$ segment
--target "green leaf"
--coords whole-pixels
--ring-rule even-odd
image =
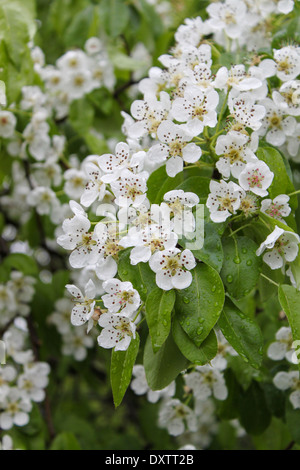
[[[258,247],[254,241],[246,237],[241,237],[231,236],[233,237],[228,237],[223,240],[224,259],[224,263],[220,274],[228,292],[234,298],[239,299],[249,294],[252,289],[255,288],[258,282],[262,263],[262,259],[255,254]]]
[[[218,325],[227,340],[240,356],[253,367],[258,369],[261,365],[263,356],[263,337],[260,328],[256,322],[245,315],[227,298],[223,310],[218,322]]]
[[[289,177],[282,157],[279,151],[272,147],[268,147],[264,148],[259,148],[256,153],[258,158],[266,163],[270,169],[274,174],[273,182],[272,183],[268,190],[270,198],[273,199],[277,196],[281,194],[288,194],[294,192],[295,190],[294,186]],[[297,205],[297,197],[293,196],[290,200],[291,207],[296,209]]]
[[[89,132],[91,127],[93,123],[94,115],[94,110],[92,106],[86,98],[81,98],[83,99],[73,101],[71,104],[69,117],[72,127],[77,131],[79,135],[84,136]]]
[[[176,295],[174,290],[164,291],[158,288],[151,291],[146,300],[146,318],[152,343],[153,351],[157,352],[164,343],[170,333],[171,323],[171,314],[175,303]]]
[[[218,344],[216,336],[212,329],[208,336],[198,348],[193,341],[189,337],[182,328],[177,318],[175,316],[172,327],[172,332],[174,340],[183,355],[192,363],[198,365],[204,365],[211,361],[216,355],[218,350]]]
[[[114,38],[123,33],[128,24],[130,13],[126,0],[102,0],[100,4],[100,15],[107,32],[110,36]]]
[[[195,250],[191,249],[194,255],[198,260],[202,261],[210,266],[219,272],[222,267],[224,258],[223,249],[221,241],[221,236],[224,232],[225,224],[217,224],[211,221],[208,209],[204,206],[204,212],[198,211],[197,216],[196,223],[200,224],[202,223],[204,227],[204,237],[203,246],[200,250]],[[182,242],[180,239],[180,245]]]
[[[80,444],[79,443],[74,434],[70,432],[63,432],[56,436],[50,447],[51,450],[81,450]]]
[[[160,390],[166,387],[184,370],[188,367],[189,361],[182,355],[174,341],[171,333],[165,342],[158,352],[154,353],[152,347],[150,335],[147,340],[144,351],[144,366],[147,380],[149,387],[153,390]]]
[[[193,279],[192,283],[187,289],[177,290],[177,297],[175,305],[175,310],[181,326],[195,345],[199,347],[208,335],[218,320],[223,307],[225,297],[223,284],[217,272],[210,266],[203,264],[198,264],[196,268],[192,271]]]
[[[239,405],[240,421],[242,425],[249,434],[258,435],[265,431],[268,427],[271,421],[271,415],[267,407],[267,406],[263,390],[262,390],[257,382],[253,381],[251,385],[246,392],[243,393],[240,397]]]
[[[119,276],[122,281],[127,281],[131,282],[134,288],[137,289],[142,299],[145,300],[151,291],[157,287],[155,280],[155,275],[147,263],[142,262],[135,265],[131,265],[130,260],[130,253],[131,249],[130,248],[123,251],[119,253],[118,272]]]
[[[113,396],[115,407],[118,407],[121,403],[131,380],[133,366],[134,366],[139,349],[139,336],[136,332],[136,338],[131,340],[129,347],[126,351],[112,351],[111,362],[110,377]]]
[[[31,257],[25,254],[19,253],[14,253],[6,257],[3,263],[3,266],[8,268],[11,269],[15,269],[22,272],[24,275],[33,276],[37,276],[38,272],[38,268],[36,263],[34,259]]]
[[[178,189],[182,189],[186,191],[193,191],[192,189],[188,189],[189,185],[185,182],[192,177],[201,178],[197,180],[191,180],[190,182],[197,191],[197,194],[204,198],[207,190],[208,179],[211,175],[212,171],[211,169],[204,169],[188,167],[174,177],[169,177],[166,172],[165,165],[152,172],[147,182],[148,191],[147,192],[147,197],[151,203],[162,203],[164,194],[171,190]],[[198,189],[195,188],[195,181],[198,181],[199,187]]]
[[[289,324],[291,328],[294,341],[300,341],[300,292],[295,287],[288,285],[280,285],[278,291],[278,297],[280,304],[286,315],[288,319]],[[300,370],[299,363],[298,365]]]
[[[5,41],[10,58],[14,63],[19,65],[21,63],[23,54],[27,47],[27,43],[32,40],[35,34],[37,25],[35,19],[35,2],[32,0],[0,0],[0,39]]]

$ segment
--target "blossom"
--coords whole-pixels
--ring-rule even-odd
[[[298,50],[293,46],[286,46],[278,50],[274,49],[273,53],[277,71],[276,71],[278,78],[284,82],[295,79],[299,75],[300,71],[300,56]]]
[[[76,303],[72,310],[71,317],[71,323],[75,326],[80,326],[84,324],[91,319],[94,312],[95,302],[94,298],[95,296],[95,286],[92,280],[89,280],[85,287],[85,295],[82,294],[81,290],[74,285],[66,285],[66,289],[70,292],[74,299],[73,299]]]
[[[247,191],[250,191],[259,196],[264,196],[268,195],[268,189],[272,183],[274,177],[274,173],[270,171],[269,167],[264,161],[258,161],[253,163],[248,163],[240,174],[239,177],[239,183],[242,188]]]
[[[213,395],[216,399],[221,400],[226,400],[228,393],[224,378],[222,374],[218,369],[214,368],[209,365],[205,365],[203,366],[197,366],[194,372],[185,375],[184,377],[186,385],[191,389],[192,389],[194,394],[197,399],[204,400]]]
[[[283,218],[288,217],[291,211],[291,209],[288,203],[290,198],[287,195],[283,194],[274,198],[273,200],[269,199],[265,199],[261,202],[261,206],[260,210],[265,213],[278,220],[282,222],[284,222]]]
[[[271,144],[275,146],[280,146],[284,144],[287,136],[292,136],[295,130],[296,124],[296,120],[291,116],[283,117],[287,113],[276,105],[269,97],[259,102],[265,107],[266,111],[265,117],[263,118],[261,127],[259,128],[258,133],[263,136],[266,135],[266,141]]]
[[[8,111],[4,111],[0,110],[0,137],[7,138],[11,138],[14,134],[15,129],[17,121],[16,118],[13,113],[12,113]]]
[[[160,410],[159,415],[158,423],[160,427],[167,428],[169,434],[173,436],[178,436],[182,434],[185,430],[185,422],[188,430],[194,432],[197,430],[197,422],[196,417],[192,409],[187,406],[177,399],[174,398],[169,400],[164,403]]]
[[[131,115],[137,120],[128,128],[128,133],[131,138],[139,138],[148,133],[151,135],[155,136],[158,128],[162,121],[168,118],[170,107],[170,96],[165,92],[160,92],[160,102],[154,94],[146,94],[144,100],[137,100],[132,103],[131,108]]]
[[[147,186],[146,182],[145,175],[139,174],[136,175],[129,171],[130,170],[124,169],[119,179],[111,182],[111,188],[113,192],[116,197],[115,201],[118,206],[122,207],[126,207],[132,205],[135,207],[137,207],[145,202]]]
[[[88,182],[86,184],[83,192],[81,195],[80,202],[83,206],[88,207],[97,200],[102,201],[105,195],[106,189],[106,185],[101,179],[103,174],[99,167],[95,164],[91,162],[87,162],[84,167],[85,173],[86,173]]]
[[[125,315],[121,314],[113,314],[108,312],[101,315],[98,321],[98,323],[103,329],[98,337],[98,345],[106,349],[114,348],[116,352],[117,351],[122,350],[122,351],[127,350],[132,339],[135,339],[136,335],[136,327],[134,323]]]
[[[207,8],[207,11],[210,17],[209,24],[214,31],[224,30],[228,37],[232,39],[236,39],[242,36],[244,27],[247,8],[245,3],[237,0],[226,0],[225,3],[218,2],[210,4]]]
[[[187,122],[187,127],[193,135],[197,135],[201,133],[205,126],[215,127],[217,123],[217,115],[216,110],[219,100],[219,95],[214,89],[210,90],[205,93],[197,86],[187,86],[183,98],[176,98],[173,102],[171,110],[172,115],[178,122]]]
[[[178,173],[183,170],[183,162],[190,163],[195,163],[201,156],[201,149],[194,143],[190,142],[192,137],[185,129],[169,120],[162,123],[158,128],[157,133],[158,138],[162,143],[153,145],[148,153],[149,158],[155,157],[159,161],[163,161],[167,160],[166,165],[166,171],[169,176],[173,177]]]
[[[228,132],[230,133],[218,137],[215,148],[216,154],[221,156],[216,165],[220,173],[227,179],[232,174],[236,178],[238,178],[240,174],[248,163],[256,162],[257,158],[249,145],[249,137],[245,134],[237,132]]]
[[[156,252],[151,258],[149,262],[150,267],[156,274],[156,283],[162,290],[169,290],[173,288],[182,289],[188,288],[192,281],[192,275],[189,271],[197,265],[195,259],[191,251],[187,249],[182,251],[176,247],[172,249],[166,250]]]
[[[294,409],[300,409],[300,387],[299,372],[295,371],[286,372],[282,371],[277,373],[273,379],[273,382],[276,388],[280,390],[285,391],[292,388],[292,392],[289,396],[289,400],[293,406]]]
[[[282,268],[285,262],[290,262],[294,261],[298,254],[300,238],[298,234],[283,229],[276,226],[274,230],[260,246],[256,252],[257,256],[259,256],[266,250],[267,250],[263,257],[264,262],[266,262],[271,269],[275,269]]]
[[[210,217],[212,221],[217,223],[224,222],[227,218],[236,213],[240,206],[241,198],[244,194],[243,189],[235,183],[230,181],[229,184],[222,180],[219,182],[212,180],[210,183],[210,193],[208,197],[206,205],[210,211]]]
[[[0,427],[5,430],[11,429],[14,425],[21,426],[25,426],[29,421],[29,413],[32,409],[32,405],[27,395],[16,387],[11,387],[8,395],[6,395],[2,402],[2,409],[5,410],[0,413]]]
[[[64,221],[62,226],[64,233],[57,238],[57,243],[65,249],[72,250],[69,260],[72,267],[77,268],[83,267],[91,263],[95,264],[99,257],[100,241],[98,237],[97,226],[94,232],[89,232],[91,224],[87,217],[78,213],[71,219],[67,219]]]
[[[107,294],[103,295],[102,298],[105,307],[112,313],[123,313],[121,314],[129,316],[135,312],[138,308],[140,304],[140,298],[139,294],[136,289],[135,290],[130,282],[122,282],[117,279],[113,279],[103,282],[103,288]]]
[[[290,363],[294,363],[294,357],[293,359],[294,349],[292,348],[293,340],[292,333],[290,327],[281,327],[276,333],[275,337],[276,341],[272,342],[269,346],[267,352],[268,357],[274,361],[278,360],[287,359]]]
[[[253,95],[249,92],[240,92],[233,90],[229,93],[228,100],[228,106],[231,113],[237,122],[241,124],[246,127],[249,127],[255,131],[259,129],[261,125],[261,121],[265,115],[266,111],[264,106],[259,104],[255,104],[255,99]]]

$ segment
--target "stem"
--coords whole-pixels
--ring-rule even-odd
[[[292,196],[300,194],[300,190],[298,190],[292,193],[288,194],[289,197]]]
[[[262,273],[259,274],[263,277],[278,288],[279,288],[279,284],[274,281]]]
[[[137,311],[137,312],[133,320],[133,322],[135,322],[141,311],[144,307],[145,306],[145,302],[143,302]],[[141,323],[140,321],[139,325]]]
[[[251,224],[246,224],[240,227],[234,231],[230,233],[229,237],[233,236],[234,235],[241,230],[249,226],[251,226]]]

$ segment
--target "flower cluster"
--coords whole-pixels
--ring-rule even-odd
[[[50,372],[50,367],[48,363],[35,360],[33,350],[28,347],[28,330],[26,322],[23,318],[19,317],[15,320],[13,325],[6,330],[3,336],[3,340],[5,345],[6,359],[6,364],[0,366],[0,427],[4,430],[9,430],[14,426],[26,426],[29,422],[33,403],[41,403],[45,398],[45,389],[48,384],[48,376]]]
[[[27,317],[30,312],[30,304],[33,298],[35,291],[34,285],[36,280],[32,277],[23,275],[21,272],[13,270],[10,275],[10,279],[4,284],[0,284],[0,327],[4,327],[17,316]]]

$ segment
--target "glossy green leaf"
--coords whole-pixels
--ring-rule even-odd
[[[157,287],[155,280],[155,275],[149,266],[149,264],[141,262],[136,265],[131,265],[130,260],[130,253],[131,249],[127,249],[119,253],[118,269],[118,273],[122,281],[128,281],[132,283],[134,288],[137,289],[142,299],[145,300],[151,291]]]
[[[192,271],[193,277],[192,283],[187,289],[177,290],[177,297],[175,305],[176,314],[181,326],[195,345],[199,347],[207,337],[219,318],[223,307],[225,297],[223,284],[217,272],[210,266],[203,264],[198,264],[196,268]]]
[[[262,262],[262,259],[256,255],[257,245],[254,241],[246,237],[231,236],[233,237],[228,237],[223,240],[224,259],[224,263],[220,274],[223,280],[225,286],[230,296],[239,299],[249,294],[253,288],[257,285],[259,279]]]
[[[218,349],[218,344],[216,336],[213,329],[208,336],[198,348],[193,341],[189,337],[182,328],[176,316],[173,321],[172,328],[172,332],[174,340],[183,355],[192,363],[200,366],[208,363],[216,356]]]
[[[171,316],[175,301],[176,295],[174,290],[164,291],[158,288],[153,289],[147,297],[145,308],[146,310],[146,318],[152,343],[153,351],[156,352],[163,345],[169,334],[171,326]]]
[[[189,362],[181,353],[174,341],[171,333],[165,342],[158,352],[154,353],[152,347],[150,335],[148,338],[145,345],[144,354],[144,364],[146,376],[149,387],[153,390],[160,390],[168,386],[181,372],[187,368]]]
[[[129,347],[126,351],[117,351],[113,350],[111,358],[110,378],[114,401],[115,407],[118,407],[121,403],[131,380],[133,366],[134,366],[139,349],[139,344],[140,342],[138,333],[136,333],[136,338],[131,340]]]
[[[227,340],[245,361],[255,368],[259,368],[261,366],[263,355],[263,338],[262,333],[257,323],[244,314],[227,298],[223,310],[218,322],[218,325]]]

